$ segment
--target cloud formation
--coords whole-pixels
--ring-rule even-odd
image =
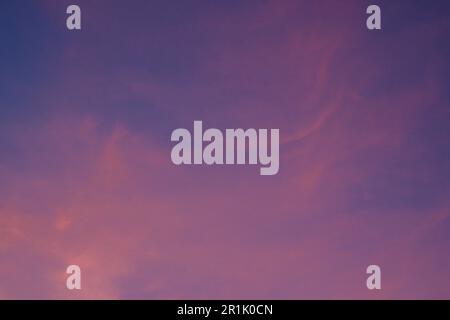
[[[60,28],[65,1],[9,7],[18,19],[6,20],[12,33],[4,42],[14,54],[3,58],[0,97],[0,298],[122,299],[305,298],[449,298],[450,239],[448,235],[450,178],[448,150],[449,137],[448,52],[449,19],[443,13],[449,4],[441,0],[432,6],[404,1],[382,1],[384,30],[374,34],[365,29],[365,3],[322,1],[179,2],[136,0],[124,10],[125,1],[79,1],[83,12],[83,32],[74,35]],[[170,131],[192,125],[193,120],[201,120],[209,128],[280,128],[280,174],[262,178],[254,167],[177,167],[170,162]],[[82,290],[76,293],[65,289],[66,267],[74,263],[82,268]],[[370,292],[365,286],[367,265],[380,264],[383,276],[381,292]]]

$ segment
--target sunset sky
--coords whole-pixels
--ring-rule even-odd
[[[23,0],[0,2],[0,299],[450,299],[450,2],[446,0],[342,0],[199,0],[195,1],[139,0]],[[178,127],[192,130],[194,120],[202,120],[204,128],[280,128],[280,170],[276,176],[260,176],[258,166],[175,166],[171,160],[171,132]],[[66,27],[66,7],[77,3],[82,9],[82,31],[69,31]],[[82,290],[67,290],[65,269],[74,263],[82,269]],[[366,289],[366,267],[373,264],[382,267],[382,290]],[[366,9],[371,3],[381,6],[382,30],[368,31]]]

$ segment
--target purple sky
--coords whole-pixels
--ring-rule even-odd
[[[146,0],[42,1],[0,2],[0,299],[56,298],[185,299],[250,298],[259,299],[450,298],[450,1],[275,0],[271,1],[150,1]],[[259,166],[174,166],[170,159],[170,133],[177,128],[192,128],[194,120],[202,120],[205,128],[280,128],[280,172],[274,176],[259,176]],[[82,8],[82,31],[71,32],[65,28],[66,7],[75,2]],[[66,290],[66,266],[77,263],[82,269],[82,291]],[[366,287],[366,268],[373,263],[382,268],[382,291],[369,291]],[[366,30],[367,5],[378,4],[382,11],[382,31]]]

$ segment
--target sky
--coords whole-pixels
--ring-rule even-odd
[[[0,299],[450,299],[450,5],[449,1],[281,0],[243,1],[83,0],[0,1]],[[260,176],[258,166],[175,166],[171,161],[171,132],[178,128],[192,129],[194,120],[202,120],[204,128],[278,128],[280,132],[280,172],[274,176]],[[66,6],[76,3],[82,10],[82,31],[66,30]],[[372,3],[381,7],[382,29],[371,31],[366,28],[366,8]],[[66,267],[75,264],[82,269],[82,290],[66,289]],[[380,265],[382,290],[368,290],[366,268],[370,265]]]

